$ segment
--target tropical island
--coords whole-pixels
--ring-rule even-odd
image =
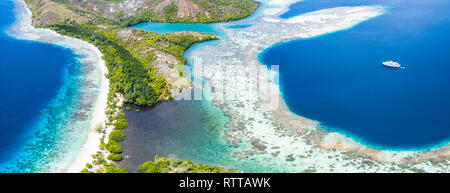
[[[128,171],[115,167],[114,162],[122,160],[122,148],[118,142],[126,138],[121,130],[129,126],[121,104],[126,103],[144,107],[150,107],[160,102],[172,99],[183,91],[192,87],[190,80],[184,77],[183,66],[187,63],[183,53],[195,43],[218,39],[217,35],[213,34],[194,32],[182,32],[161,34],[128,27],[139,23],[151,21],[160,22],[206,23],[227,21],[245,18],[251,14],[258,8],[259,4],[252,0],[231,0],[222,1],[194,0],[183,1],[167,0],[163,1],[143,0],[139,1],[109,0],[80,1],[75,0],[24,0],[33,15],[32,24],[38,28],[48,28],[62,35],[87,41],[95,46],[101,51],[108,71],[105,75],[109,81],[108,105],[106,111],[107,119],[105,125],[100,124],[95,128],[96,132],[103,133],[98,153],[92,154],[93,162],[87,163],[83,173],[98,172],[119,173]],[[214,169],[197,169],[192,171],[208,172],[226,171],[216,168]],[[198,167],[189,162],[190,167]],[[161,157],[155,161],[161,163]],[[148,166],[151,161],[142,166]]]
[[[373,80],[375,85],[388,84],[374,87],[382,95],[388,87],[396,87],[403,84],[392,85],[390,79],[399,78],[399,74],[386,68],[378,68],[381,56],[387,53],[383,58],[393,57],[419,69],[422,64],[409,59],[413,57],[405,52],[393,54],[395,50],[422,49],[411,45],[420,40],[400,42],[401,49],[387,51],[386,41],[374,47],[366,38],[371,37],[377,40],[381,37],[394,38],[403,33],[417,37],[417,33],[406,29],[398,34],[383,30],[386,24],[394,26],[411,18],[397,16],[403,13],[417,13],[414,6],[394,5],[395,10],[388,9],[393,2],[377,2],[370,0],[346,3],[305,1],[297,4],[297,0],[260,0],[263,6],[250,17],[232,22],[224,22],[247,17],[260,5],[252,1],[188,0],[184,1],[168,0],[128,0],[124,1],[106,0],[83,1],[79,0],[25,0],[15,0],[19,5],[15,13],[20,16],[12,27],[12,37],[46,43],[70,51],[67,57],[76,58],[84,69],[81,73],[73,73],[74,78],[81,78],[79,91],[84,92],[80,95],[73,95],[74,103],[58,103],[60,110],[43,120],[60,126],[39,129],[35,138],[41,140],[27,146],[25,154],[4,171],[51,171],[95,173],[152,172],[228,172],[237,170],[245,172],[446,172],[449,168],[449,146],[443,134],[438,137],[444,141],[424,137],[429,128],[439,132],[447,120],[422,127],[415,122],[437,118],[422,115],[429,110],[400,112],[404,108],[392,108],[397,105],[411,106],[411,100],[403,100],[392,103],[379,103],[383,97],[390,101],[401,97],[391,97],[410,87],[391,88],[390,95],[361,97],[366,89],[353,89],[354,86],[366,86],[362,82]],[[211,100],[191,101],[184,103],[175,99],[200,85],[183,70],[198,66],[192,62],[195,58],[202,61],[203,74],[193,76],[202,80],[217,91],[224,86],[227,94],[234,96],[231,100],[221,98],[222,93],[211,90]],[[152,21],[170,31],[174,25],[180,27],[172,33],[156,33],[145,27],[147,21]],[[346,68],[370,73],[365,76],[353,77],[353,70],[350,76],[331,76],[347,72],[338,70]],[[211,27],[204,33],[182,31],[193,29],[199,25]],[[270,85],[268,90],[247,90],[260,85]],[[365,50],[378,47],[385,53],[374,54]],[[400,122],[409,114],[419,117],[405,122]],[[354,118],[360,116],[373,119],[370,123]],[[181,24],[172,22],[197,23],[222,22],[209,24]],[[341,104],[338,99],[357,97]],[[442,61],[435,60],[435,65],[449,66]],[[361,84],[352,84],[360,81],[347,81],[351,77],[361,80]],[[409,97],[423,100],[421,93]],[[357,62],[347,62],[358,53]],[[447,99],[429,101],[434,105]],[[369,112],[363,105],[376,107]],[[284,67],[279,69],[270,66],[280,64]],[[336,121],[337,125],[329,124],[325,120]],[[385,120],[386,117],[399,117],[395,120]],[[412,72],[405,72],[401,76],[411,76]],[[65,111],[73,113],[61,118]],[[296,93],[308,94],[297,98]],[[253,79],[257,70],[259,80]],[[356,106],[351,103],[365,100]],[[196,165],[205,163],[220,166]],[[383,116],[390,112],[397,116]],[[343,108],[349,111],[338,114]],[[88,135],[83,128],[90,128]],[[425,23],[430,17],[422,17]],[[355,50],[347,53],[346,48]]]
[[[175,82],[183,82],[176,80],[167,80],[168,76],[164,77],[157,73],[156,62],[166,59],[162,63],[173,68],[185,64],[184,52],[193,44],[198,42],[218,39],[217,35],[193,32],[186,32],[167,34],[161,34],[135,29],[127,28],[141,22],[151,21],[170,22],[216,22],[237,19],[249,16],[259,5],[252,0],[240,1],[198,1],[198,5],[191,1],[157,1],[143,0],[136,4],[128,5],[129,1],[122,1],[116,0],[112,1],[104,0],[89,1],[51,0],[25,0],[33,15],[33,26],[49,28],[63,35],[88,41],[98,47],[103,54],[109,71],[108,76],[114,93],[120,93],[124,95],[124,102],[144,106],[151,106],[157,103],[171,98],[176,89],[181,89],[189,85],[183,84],[171,85]],[[169,54],[177,60],[172,63],[168,62],[164,54]],[[180,70],[179,75],[184,74]],[[152,85],[147,88],[147,84]],[[169,88],[173,88],[171,93]]]

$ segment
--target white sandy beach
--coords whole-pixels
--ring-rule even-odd
[[[95,104],[93,115],[91,122],[91,128],[89,134],[87,135],[82,148],[78,154],[78,155],[67,168],[64,169],[64,172],[73,173],[78,173],[84,168],[87,163],[91,163],[93,159],[92,154],[96,153],[99,149],[100,141],[102,134],[95,131],[95,129],[99,124],[104,126],[106,118],[105,110],[107,106],[107,96],[109,92],[109,81],[104,75],[108,72],[103,59],[100,51],[95,47],[89,44],[95,52],[98,60],[98,66],[102,73],[101,88],[99,92],[98,98]],[[110,130],[113,128],[105,127]],[[111,131],[105,131],[108,133]]]
[[[107,71],[101,52],[93,45],[81,40],[60,35],[53,31],[48,29],[39,29],[35,28],[31,25],[32,15],[23,0],[15,0],[16,5],[17,21],[8,31],[9,35],[18,39],[28,40],[54,44],[65,47],[70,49],[79,56],[82,63],[93,63],[98,70],[98,73],[91,76],[97,76],[96,78],[101,75],[101,83],[100,88],[91,117],[90,123],[91,127],[83,143],[83,145],[76,157],[71,160],[69,165],[63,165],[59,167],[62,172],[79,173],[85,166],[85,164],[91,162],[93,158],[90,156],[99,150],[101,134],[96,132],[94,128],[99,124],[104,124],[106,117],[104,112],[107,106],[107,95],[109,91],[109,81],[104,75]]]

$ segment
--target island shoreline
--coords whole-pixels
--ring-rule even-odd
[[[32,18],[32,14],[23,0],[13,0],[15,5],[16,21],[7,31],[9,35],[15,38],[52,44],[67,48],[77,54],[80,60],[85,59],[93,59],[91,57],[95,57],[94,66],[100,71],[101,83],[98,93],[97,98],[93,104],[92,110],[90,113],[90,127],[87,132],[81,148],[73,159],[69,164],[60,169],[60,172],[79,173],[85,166],[85,165],[94,159],[90,156],[99,150],[100,141],[102,134],[95,131],[95,128],[100,124],[104,124],[106,117],[104,112],[107,106],[107,96],[109,92],[109,81],[105,76],[108,72],[105,62],[102,58],[103,55],[98,48],[88,42],[74,38],[61,35],[49,29],[36,28],[31,24]]]
[[[291,112],[285,103],[281,95],[280,107],[277,111],[273,112],[274,117],[277,122],[282,125],[287,125],[291,128],[290,132],[297,134],[301,137],[311,138],[316,146],[326,150],[334,149],[338,149],[343,151],[354,152],[361,156],[366,156],[370,157],[374,160],[382,162],[415,163],[419,163],[425,160],[441,158],[445,159],[449,157],[449,144],[445,145],[436,149],[429,150],[426,152],[419,151],[415,152],[406,152],[407,154],[394,159],[393,156],[396,152],[374,149],[362,144],[353,138],[340,133],[326,131],[323,133],[319,131],[322,128],[313,128],[316,130],[312,133],[308,133],[304,130],[300,131],[293,125],[296,121],[307,122],[307,127],[317,127],[318,123]],[[88,163],[92,160],[91,155],[99,149],[101,134],[95,132],[95,128],[98,124],[102,124],[106,118],[104,111],[106,108],[106,99],[109,89],[109,84],[107,79],[102,75],[102,83],[99,95],[94,108],[93,117],[90,130],[87,135],[87,140],[83,145],[78,154],[69,166],[62,169],[62,172],[78,172]],[[95,53],[99,60],[97,68],[101,68],[102,74],[107,73],[101,53],[95,46],[84,41],[69,37],[59,35],[55,32],[48,29],[38,29],[50,32],[56,37],[61,37],[71,41],[80,41]],[[29,16],[30,22],[29,26],[22,22],[17,22],[12,26],[13,31],[18,32],[24,27],[32,30],[27,32],[31,35],[39,36],[39,33],[32,34],[33,30],[38,30],[31,25],[31,11]],[[249,52],[254,52],[247,55],[259,55],[261,51],[275,45],[269,43],[271,46],[267,46],[267,42],[262,42],[263,47],[257,47],[253,50],[249,50]],[[276,44],[288,41],[293,40],[302,39],[305,37],[286,37]],[[233,115],[233,111],[228,111],[219,103],[214,102],[215,105],[222,109],[224,113]],[[294,0],[287,0],[288,4],[280,10],[285,11],[292,3],[299,2]],[[21,0],[14,0],[18,6],[22,5],[26,7],[25,3]],[[48,43],[53,43],[48,41],[42,40],[37,37],[31,37],[36,41],[40,41]],[[270,21],[275,21],[278,16],[282,14],[282,12],[275,17],[272,16]],[[313,34],[307,34],[313,37],[317,36]],[[76,51],[74,47],[70,48],[69,49]],[[263,19],[264,15],[258,19]],[[255,60],[260,60],[257,56]],[[25,17],[23,14],[19,17]],[[21,18],[25,20],[29,18]],[[443,157],[439,156],[443,153]],[[282,122],[287,120],[287,123]],[[378,155],[383,154],[383,156]]]

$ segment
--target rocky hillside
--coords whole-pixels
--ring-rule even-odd
[[[70,9],[63,5],[50,0],[25,0],[25,1],[33,14],[33,24],[36,26],[42,27],[48,24],[64,21],[68,19],[72,20],[78,23],[84,23],[95,18],[88,14],[80,14],[80,13]]]
[[[125,27],[147,21],[170,22],[186,22],[184,23],[199,22],[204,23],[234,20],[246,17],[252,14],[260,4],[252,0],[24,0],[29,4],[38,8],[35,17],[39,18],[38,24],[43,25],[70,18],[78,22],[83,22],[94,18],[107,21]]]

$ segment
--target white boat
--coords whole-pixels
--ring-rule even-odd
[[[395,68],[400,68],[401,66],[398,62],[390,61],[384,61],[386,62],[382,62],[383,66],[385,66]]]

